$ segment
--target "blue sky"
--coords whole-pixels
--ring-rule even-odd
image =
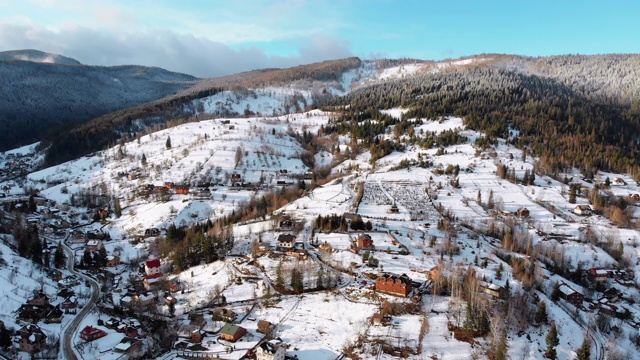
[[[640,1],[557,0],[553,1],[411,0],[285,0],[281,1],[251,0],[228,1],[110,0],[0,0],[0,51],[30,48],[67,55],[89,65],[136,64],[161,67],[202,77],[217,76],[265,67],[283,67],[356,55],[362,59],[407,57],[434,60],[486,53],[504,53],[537,56],[561,54],[638,53],[640,44]]]

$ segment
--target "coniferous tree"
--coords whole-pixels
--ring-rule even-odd
[[[141,159],[141,165],[144,167],[146,167],[147,163],[147,159],[145,154],[143,152]]]
[[[554,286],[554,288],[551,295],[551,300],[554,301],[554,302],[559,300],[561,295],[560,286],[560,285],[557,281]]]
[[[12,341],[11,340],[11,333],[3,324],[0,328],[0,347],[4,348],[5,349],[11,346]]]
[[[172,147],[170,136],[168,136],[165,144],[166,149],[171,149]]]
[[[303,275],[301,271],[296,268],[294,268],[291,272],[291,280],[290,284],[294,292],[298,293],[298,294],[302,293],[304,289],[303,286]]]
[[[559,343],[559,339],[555,322],[553,322],[547,335],[545,339],[546,340],[547,348],[545,352],[545,356],[550,359],[555,360],[557,356],[556,348]]]
[[[91,266],[93,262],[92,256],[90,251],[89,250],[85,248],[83,255],[83,263],[85,267]]]
[[[507,334],[506,329],[503,329],[499,340],[495,348],[493,360],[506,360],[507,358],[508,345],[507,340]]]
[[[47,245],[46,240],[43,239],[41,247],[42,247],[43,253],[43,266],[46,268],[50,268],[50,253],[47,248]]]
[[[323,289],[324,287],[324,271],[322,266],[320,266],[317,273],[316,286],[317,289]]]
[[[581,346],[576,352],[577,356],[577,360],[590,360],[591,358],[591,342],[586,336]]]
[[[489,193],[489,194],[487,202],[487,208],[489,209],[493,209],[495,205],[493,197],[493,190],[491,189]]]
[[[35,202],[34,196],[32,194],[29,198],[28,203],[28,211],[32,213],[37,211],[37,206]]]
[[[501,262],[498,267],[496,271],[496,277],[497,279],[501,279],[502,277],[502,273],[504,268],[502,262]]]
[[[36,263],[42,265],[43,261],[43,250],[42,244],[39,239],[37,227],[36,229],[35,225],[29,233],[30,242],[31,246],[30,253],[31,259]]]
[[[276,286],[281,287],[279,288],[283,287],[284,283],[284,281],[282,271],[282,261],[280,261],[277,266],[276,271]]]
[[[569,197],[568,202],[571,204],[575,204],[576,202],[576,188],[572,183],[570,186],[569,193]]]
[[[53,263],[55,268],[62,268],[64,265],[65,256],[62,247],[61,243],[58,243],[58,245],[55,250],[54,255]]]
[[[537,309],[535,316],[535,322],[539,324],[546,324],[548,320],[547,315],[546,303],[544,300],[540,300],[538,304]]]
[[[115,198],[114,201],[114,212],[116,216],[116,217],[120,218],[122,215],[122,210],[119,198]]]

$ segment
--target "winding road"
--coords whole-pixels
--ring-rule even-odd
[[[62,246],[67,256],[67,269],[72,273],[90,284],[92,293],[90,298],[83,308],[67,326],[63,333],[63,359],[77,360],[79,358],[74,349],[73,341],[73,336],[77,331],[79,326],[88,313],[93,309],[98,299],[99,293],[99,285],[96,280],[79,272],[74,269],[75,260],[73,250],[62,242]]]

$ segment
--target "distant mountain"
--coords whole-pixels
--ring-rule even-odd
[[[17,50],[0,52],[0,61],[28,61],[40,63],[44,63],[68,65],[81,65],[81,63],[75,59],[56,54],[48,53],[37,50],[29,49]]]
[[[342,112],[336,131],[348,129],[372,141],[394,123],[371,109],[388,109],[396,107],[407,109],[406,117],[430,119],[453,115],[464,118],[467,126],[485,132],[491,137],[509,138],[510,129],[521,130],[518,145],[547,160],[549,171],[557,171],[563,164],[572,163],[586,171],[601,169],[617,170],[639,166],[640,160],[640,54],[580,55],[565,55],[546,57],[532,57],[498,54],[482,54],[474,56],[435,62],[412,59],[362,61],[357,58],[328,61],[285,69],[263,69],[218,78],[206,79],[173,95],[131,108],[109,113],[82,124],[53,138],[46,158],[49,165],[70,160],[105,147],[121,139],[137,134],[149,125],[164,125],[175,119],[185,120],[199,114],[209,117],[224,116],[228,117],[258,114],[270,115],[321,107]],[[371,118],[384,121],[356,125],[352,120],[363,121]]]
[[[343,115],[331,126],[331,131],[356,133],[370,143],[376,141],[392,124],[397,129],[408,129],[412,123],[410,119],[435,119],[452,115],[463,118],[467,128],[481,131],[488,136],[484,143],[492,142],[497,138],[509,138],[516,146],[526,149],[540,158],[538,165],[542,172],[558,173],[567,165],[579,168],[585,175],[593,174],[598,170],[640,173],[640,55],[617,54],[592,56],[568,55],[536,58],[507,55],[485,54],[468,58],[427,64],[410,76],[367,84],[341,98],[333,98],[325,110],[340,109]],[[406,108],[401,120],[393,119],[376,109]],[[372,124],[369,119],[378,120]],[[390,150],[394,144],[387,144]]]
[[[0,133],[0,150],[5,150],[43,139],[45,134],[57,132],[72,125],[119,109],[128,108],[167,96],[194,85],[199,80],[193,76],[172,72],[159,68],[136,66],[121,66],[109,67],[80,65],[76,60],[31,50],[2,53],[4,61],[0,61],[0,125],[3,129]]]
[[[125,136],[138,133],[147,125],[164,125],[170,121],[177,119],[183,120],[195,116],[199,111],[195,100],[213,96],[225,90],[240,94],[245,97],[254,95],[246,90],[250,89],[272,87],[286,87],[295,93],[290,98],[303,98],[294,92],[314,93],[314,98],[319,99],[331,96],[331,88],[345,90],[341,82],[345,73],[356,70],[363,62],[358,58],[347,58],[304,65],[286,69],[270,69],[256,70],[218,78],[204,79],[175,94],[137,106],[108,113],[78,125],[66,132],[57,133],[51,140],[51,145],[47,155],[47,163],[53,164],[71,160],[83,155],[102,149]],[[207,114],[211,117],[221,114]]]

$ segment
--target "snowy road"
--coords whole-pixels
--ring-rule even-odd
[[[63,249],[67,255],[67,269],[73,274],[83,279],[90,284],[92,292],[89,300],[81,311],[76,316],[65,330],[63,336],[63,359],[78,359],[73,344],[73,337],[84,318],[94,307],[97,301],[99,294],[99,286],[96,280],[79,272],[74,269],[75,260],[73,250],[62,242]]]

